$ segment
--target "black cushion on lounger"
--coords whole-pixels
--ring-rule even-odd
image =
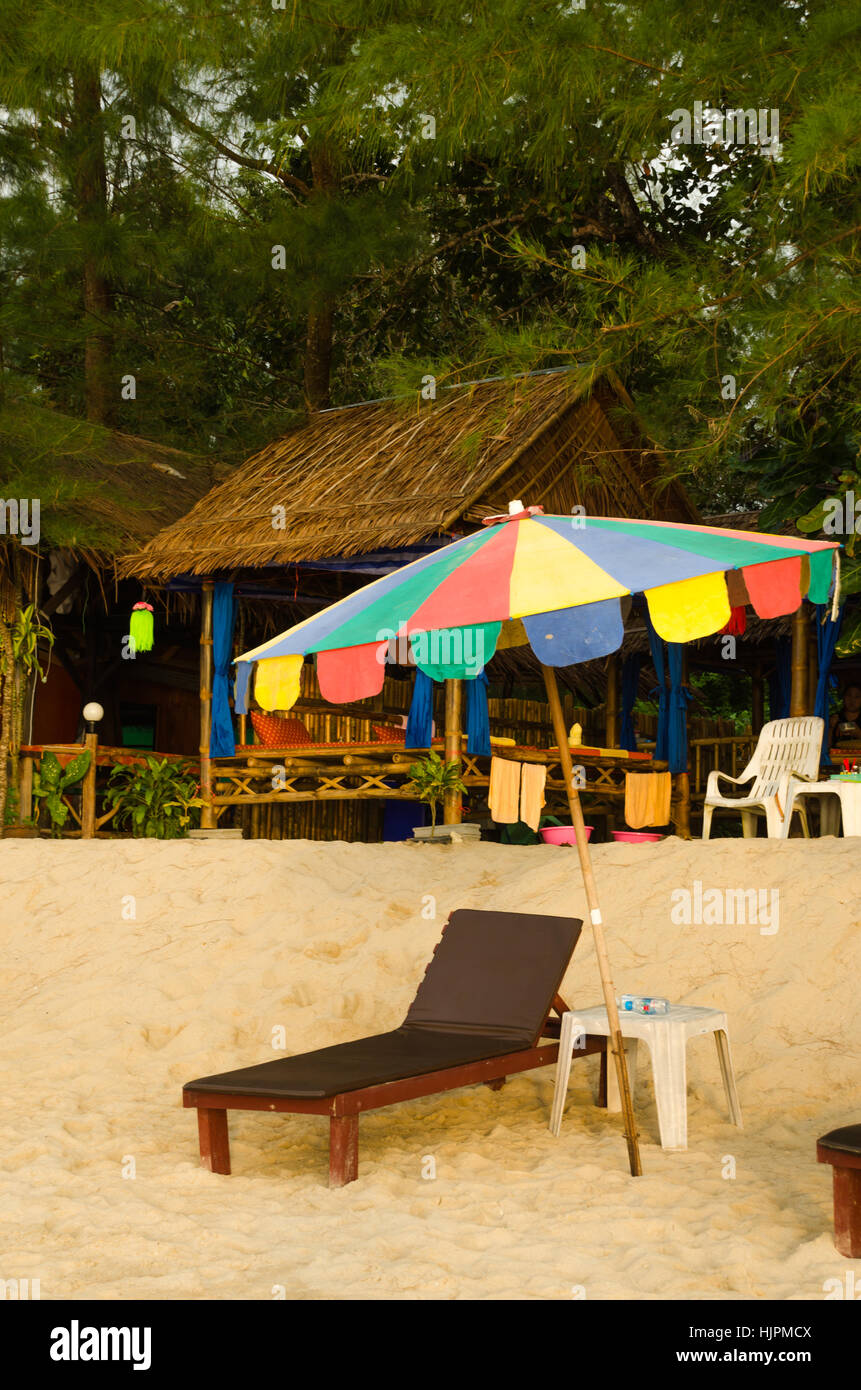
[[[817,1143],[822,1147],[854,1155],[861,1156],[861,1123],[837,1129],[820,1138]]]
[[[471,910],[453,912],[402,1026],[395,1031],[192,1081],[184,1090],[314,1099],[492,1058],[535,1046],[581,931],[580,920],[539,915]]]
[[[315,1099],[499,1056],[512,1051],[511,1040],[506,1038],[433,1032],[402,1027],[394,1031],[252,1066],[192,1082],[184,1089],[196,1091]]]

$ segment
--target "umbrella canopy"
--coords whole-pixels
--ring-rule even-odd
[[[527,639],[543,664],[562,667],[617,651],[623,639],[623,599],[644,592],[654,629],[668,642],[685,642],[720,631],[730,619],[732,607],[750,603],[760,617],[770,618],[796,611],[805,594],[815,603],[825,603],[831,589],[836,543],[663,522],[575,516],[544,516],[537,507],[488,521],[480,532],[468,535],[373,582],[237,658],[245,663],[283,656],[377,647],[395,636],[480,627],[484,659],[489,661],[501,636],[504,645]]]

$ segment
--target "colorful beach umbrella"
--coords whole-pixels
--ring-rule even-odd
[[[508,516],[488,518],[484,527],[379,579],[237,658],[237,687],[246,690],[251,667],[286,667],[291,675],[306,654],[316,653],[321,694],[333,702],[359,699],[381,692],[387,659],[408,641],[416,664],[436,678],[477,675],[499,646],[528,642],[541,663],[576,837],[610,1029],[610,1043],[618,1074],[631,1172],[642,1172],[626,1064],[599,903],[554,669],[601,657],[617,650],[624,637],[623,604],[633,595],[643,593],[655,631],[668,642],[683,643],[718,632],[731,620],[732,610],[750,604],[760,617],[773,618],[796,611],[805,595],[814,603],[837,602],[840,577],[837,543],[664,522],[549,514],[511,503]]]
[[[481,651],[486,664],[498,646],[527,640],[543,665],[568,666],[617,651],[624,637],[622,601],[643,592],[655,631],[668,642],[683,643],[718,632],[730,621],[732,610],[749,603],[760,618],[774,618],[796,611],[805,595],[814,603],[825,603],[831,591],[837,546],[829,542],[663,522],[575,516],[544,516],[538,508],[520,509],[377,580],[239,657],[240,663],[317,653],[321,690],[343,700],[380,693],[383,670],[381,647],[400,637],[410,639],[418,666],[446,666],[432,655]],[[420,643],[417,638],[437,633],[459,634],[460,642]],[[473,670],[448,674],[478,674]]]

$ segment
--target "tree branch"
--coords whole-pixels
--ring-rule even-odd
[[[308,197],[312,189],[302,180],[271,160],[258,158],[242,154],[226,144],[211,131],[195,122],[171,103],[162,98],[162,104],[167,112],[182,126],[204,140],[214,149],[237,165],[254,171],[267,173],[283,185],[301,192],[304,197]]]

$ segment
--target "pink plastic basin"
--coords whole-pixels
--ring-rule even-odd
[[[571,825],[562,825],[541,829],[540,834],[544,842],[548,844],[576,844],[575,828]],[[585,826],[586,840],[589,841],[594,827]]]
[[[661,833],[645,832],[621,831],[613,831],[613,837],[616,842],[636,844],[636,843],[655,842],[662,840],[664,837]]]

